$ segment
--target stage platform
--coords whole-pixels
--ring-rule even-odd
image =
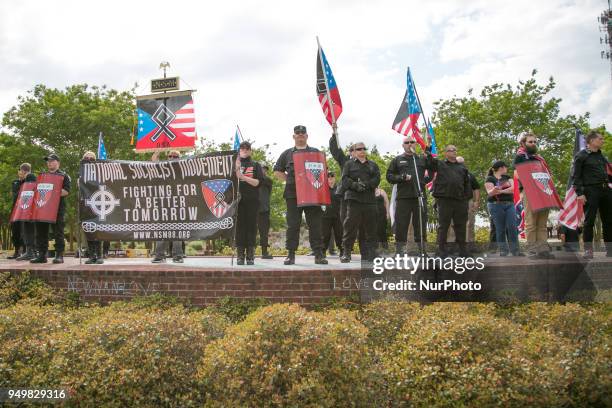
[[[373,281],[381,278],[388,282],[427,277],[439,281],[454,279],[463,281],[478,279],[492,284],[494,288],[521,295],[523,300],[555,300],[572,288],[573,292],[590,293],[590,301],[612,288],[612,259],[599,252],[594,260],[586,262],[574,253],[557,252],[554,260],[530,260],[525,257],[503,257],[487,255],[484,259],[485,269],[476,273],[457,274],[452,271],[422,272],[414,276],[404,271],[385,272],[379,275],[373,274],[371,265],[362,265],[359,256],[354,256],[352,263],[340,264],[338,256],[329,256],[329,265],[315,265],[313,256],[297,256],[295,265],[283,266],[283,257],[267,260],[256,258],[254,266],[231,265],[231,257],[186,257],[184,263],[173,263],[170,258],[165,263],[153,264],[150,258],[109,258],[101,265],[87,265],[72,257],[65,257],[65,264],[36,264],[0,259],[0,271],[8,271],[15,274],[26,270],[58,289],[77,292],[84,300],[105,303],[159,292],[188,299],[195,306],[207,306],[224,297],[247,298],[266,298],[273,302],[293,302],[308,306],[338,297],[365,302],[389,295],[418,301],[447,300],[459,300],[451,293],[437,293],[432,297],[421,292],[374,291]],[[542,287],[550,293],[542,298]],[[483,300],[469,296],[464,300]]]

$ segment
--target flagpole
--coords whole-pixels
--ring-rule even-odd
[[[241,142],[244,141],[244,138],[242,134],[241,129],[240,129],[238,124],[236,124],[237,129],[240,137]]]
[[[332,127],[333,133],[336,137],[336,141],[339,149],[340,149],[340,145],[334,109],[333,104],[329,90],[327,77],[325,69],[321,46],[320,45],[319,38],[317,35],[316,37],[318,48],[319,59],[321,62],[321,66],[323,75],[325,82],[325,86],[327,98],[329,102],[330,110],[332,121]]]
[[[423,121],[424,121],[428,136],[431,137],[429,134],[428,129],[428,121],[424,112],[418,93],[416,85],[413,78],[411,74],[410,67],[408,66],[407,68],[408,74],[410,77],[416,97],[417,97],[417,101],[419,105],[420,110],[423,117]]]

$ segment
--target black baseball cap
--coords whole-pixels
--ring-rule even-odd
[[[244,141],[240,143],[239,147],[240,149],[244,148],[247,149],[251,149],[251,143],[247,141]]]
[[[60,159],[58,155],[54,153],[53,153],[49,155],[45,157],[44,156],[44,161],[50,161],[55,160],[60,161]]]
[[[301,125],[296,125],[294,128],[294,133],[296,133],[300,132],[307,133],[307,130],[305,126]]]

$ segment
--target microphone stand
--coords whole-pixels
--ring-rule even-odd
[[[423,199],[423,193],[421,187],[419,174],[416,162],[416,151],[413,151],[412,157],[415,171],[416,181],[416,188],[418,196],[419,212],[419,224],[420,244],[421,256],[424,256],[425,252],[424,248],[423,225],[423,210],[424,206]]]

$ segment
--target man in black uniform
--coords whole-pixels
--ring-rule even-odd
[[[336,192],[336,180],[334,171],[330,171],[328,174],[328,183],[330,190],[331,204],[323,208],[322,222],[323,238],[323,244],[330,242],[333,230],[334,242],[342,255],[342,223],[340,219],[340,213],[341,197]]]
[[[52,226],[53,230],[53,236],[55,243],[55,256],[53,263],[58,264],[64,262],[63,257],[64,248],[65,244],[64,239],[65,212],[66,208],[65,197],[69,194],[71,187],[71,180],[69,176],[60,170],[60,158],[55,154],[51,154],[43,158],[47,163],[48,173],[55,174],[63,176],[63,182],[57,216],[55,224],[40,222],[35,222],[35,238],[37,254],[36,258],[29,261],[32,263],[47,263],[47,257],[49,234],[49,227]]]
[[[376,163],[367,159],[366,154],[366,148],[364,143],[360,142],[353,145],[355,158],[346,162],[342,172],[342,184],[345,191],[345,199],[347,203],[347,214],[343,226],[343,255],[340,262],[346,263],[351,261],[351,253],[359,228],[363,226],[365,236],[363,241],[365,248],[362,249],[362,261],[372,261],[374,254],[373,244],[375,241],[376,205],[375,190],[380,182],[380,171]]]
[[[14,254],[6,259],[25,260],[30,260],[34,258],[34,228],[32,222],[24,221],[16,221],[11,224],[12,232],[12,239],[15,250]],[[36,182],[36,176],[31,173],[31,165],[28,163],[22,163],[19,168],[18,173],[18,179],[13,181],[12,185],[13,201],[13,208],[16,204],[21,186],[26,182]],[[25,248],[25,252],[21,253],[20,252],[21,247]]]
[[[272,185],[273,181],[267,174],[269,170],[268,166],[264,164],[262,167],[264,176],[259,188],[259,210],[257,222],[260,240],[260,244],[262,249],[262,259],[274,259],[268,252],[268,241],[270,225],[270,201],[272,190]]]
[[[432,164],[431,155],[421,156],[415,153],[416,139],[410,136],[403,139],[404,153],[394,158],[389,165],[386,175],[387,181],[392,184],[397,184],[395,222],[396,253],[401,255],[405,251],[409,226],[412,222],[414,234],[414,240],[418,247],[424,251],[420,241],[423,236],[423,245],[426,241],[426,227],[427,223],[425,170],[432,170]],[[423,199],[421,213],[419,216],[419,186],[417,182],[417,175]],[[418,174],[414,171],[416,166]]]
[[[295,264],[295,252],[298,247],[299,234],[302,216],[304,212],[309,229],[309,240],[311,248],[315,254],[315,264],[326,264],[328,263],[323,252],[324,245],[322,240],[321,221],[322,211],[320,206],[297,207],[297,201],[294,166],[293,153],[299,150],[307,152],[316,152],[320,151],[307,145],[308,134],[305,126],[298,125],[294,127],[294,133],[293,138],[295,142],[295,146],[284,151],[278,159],[274,167],[274,173],[277,178],[285,183],[284,197],[286,201],[287,211],[287,230],[286,247],[288,251],[288,255],[284,262],[285,266]]]
[[[448,230],[452,222],[454,227],[457,243],[459,247],[459,256],[469,257],[466,246],[466,225],[468,217],[468,201],[472,193],[467,168],[461,163],[457,162],[457,148],[453,145],[448,145],[445,150],[446,160],[435,159],[431,161],[433,169],[437,174],[433,186],[433,195],[436,199],[439,214],[438,241],[438,256],[443,257],[448,256],[447,243]],[[427,151],[428,157],[431,154]]]
[[[601,148],[604,142],[603,135],[596,131],[590,131],[586,137],[587,147],[576,155],[574,162],[574,175],[573,184],[576,190],[577,199],[585,203],[585,216],[583,234],[585,249],[584,258],[593,259],[593,230],[597,213],[599,211],[602,223],[603,235],[608,257],[612,256],[612,179],[610,175],[610,165],[607,159],[602,153]]]
[[[239,157],[236,164],[236,175],[239,181],[240,200],[237,212],[236,243],[238,255],[237,256],[237,265],[244,265],[245,261],[245,250],[246,252],[246,261],[247,265],[254,265],[254,253],[256,241],[257,229],[257,219],[259,204],[259,188],[264,178],[263,172],[259,163],[252,160],[251,155],[252,154],[251,143],[247,141],[243,141],[240,145],[239,150]]]

